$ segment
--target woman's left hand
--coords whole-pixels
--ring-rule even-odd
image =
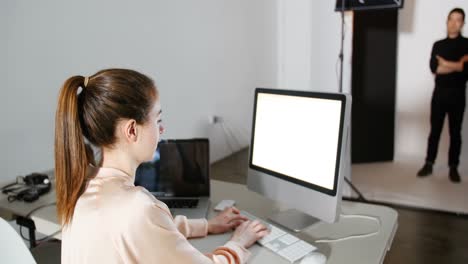
[[[244,222],[248,220],[245,216],[241,215],[239,210],[235,207],[231,207],[224,210],[216,216],[208,221],[208,233],[212,234],[216,234],[223,233],[230,231],[238,226]]]

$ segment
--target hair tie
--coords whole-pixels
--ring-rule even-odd
[[[84,77],[84,87],[86,87],[88,83],[89,79],[89,77]]]

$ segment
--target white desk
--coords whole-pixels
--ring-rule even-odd
[[[314,240],[338,238],[356,234],[369,233],[377,230],[378,225],[375,221],[364,219],[344,219],[334,224],[318,223],[297,234],[300,238],[313,244],[318,247],[318,251],[326,255],[328,259],[327,263],[383,263],[386,253],[390,248],[397,226],[397,212],[391,208],[375,205],[343,201],[342,214],[359,214],[379,217],[381,221],[380,232],[376,235],[365,238],[360,238],[339,242],[314,244]],[[283,210],[287,208],[264,197],[248,190],[244,185],[235,184],[212,180],[212,205],[216,205],[221,199],[232,199],[237,201],[236,206],[240,209],[247,211],[259,217],[265,218],[272,213],[278,210]],[[0,209],[20,216],[24,216],[36,207],[55,202],[55,192],[52,191],[35,202],[29,204],[21,202],[9,203],[4,195],[0,197]],[[44,234],[51,234],[60,229],[57,220],[55,205],[36,211],[31,217],[35,223],[37,231]],[[229,238],[231,234],[211,235],[202,239],[191,239],[190,242],[197,248],[203,252],[210,252],[217,246],[224,244]],[[263,247],[254,244],[250,249],[253,254],[249,263],[289,263]],[[214,215],[214,211],[210,211],[210,216]],[[60,239],[60,234],[55,237]]]

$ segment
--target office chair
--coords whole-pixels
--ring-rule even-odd
[[[36,247],[29,249],[23,241],[23,240],[13,227],[6,221],[0,217],[0,263],[20,263],[18,264],[35,263],[40,264],[44,263],[50,264],[61,263],[61,241],[53,239],[39,243]]]
[[[30,264],[32,263],[37,264],[32,254],[28,248],[25,244],[20,236],[10,224],[2,218],[0,216],[0,252],[2,252],[0,256],[0,262],[5,263],[9,263]]]

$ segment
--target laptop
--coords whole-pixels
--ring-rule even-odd
[[[160,142],[151,162],[147,162],[142,164],[137,168],[135,180],[135,185],[144,187],[158,199],[167,204],[173,215],[184,215],[188,218],[206,218],[209,207],[210,186],[209,141],[205,138],[199,138],[197,139],[186,139],[164,140]]]

